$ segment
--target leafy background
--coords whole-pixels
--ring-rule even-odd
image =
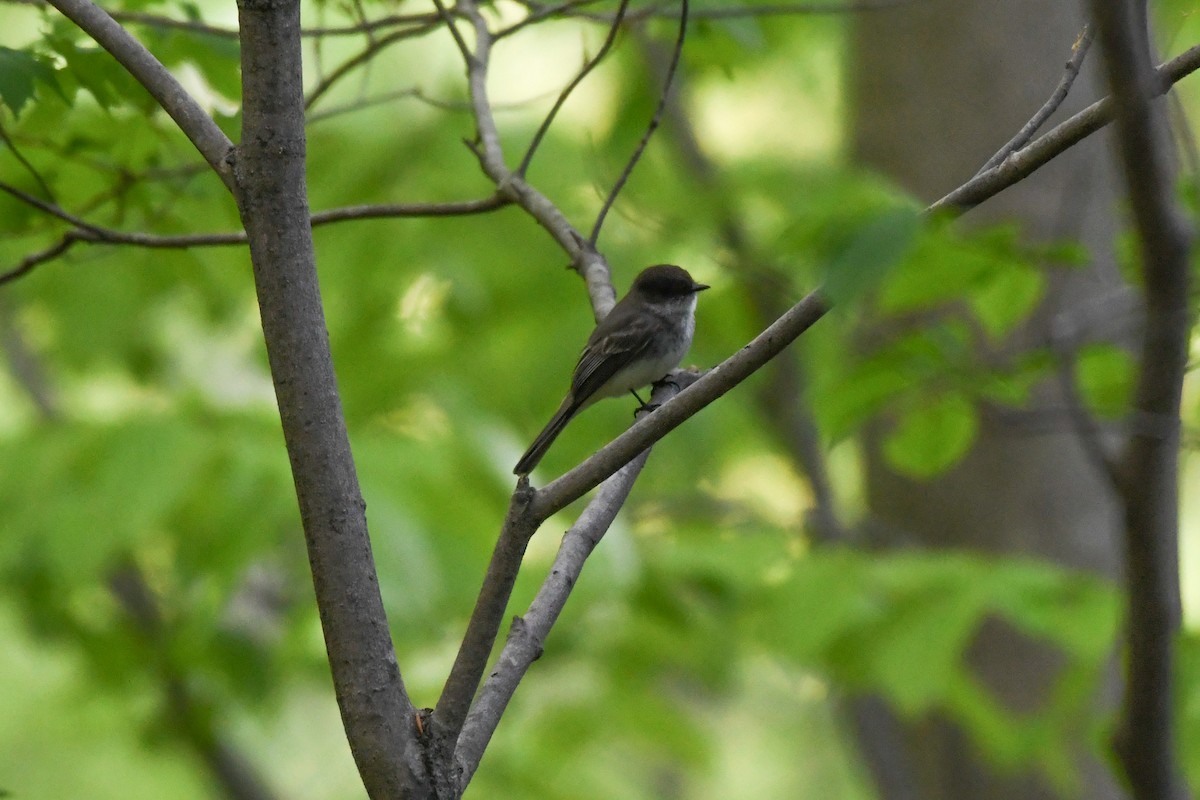
[[[163,251],[82,246],[0,293],[6,343],[19,336],[48,385],[49,415],[9,371],[0,376],[0,684],[6,687],[0,734],[0,787],[19,797],[203,797],[213,794],[193,746],[197,731],[219,731],[260,766],[282,797],[341,798],[361,793],[337,717],[261,341],[246,253],[240,247]],[[1115,640],[1121,603],[1112,584],[1029,560],[928,553],[889,555],[816,547],[804,531],[812,500],[752,401],[759,376],[658,445],[626,511],[592,559],[567,610],[494,740],[468,796],[523,798],[871,797],[871,790],[835,701],[865,692],[881,694],[911,719],[941,711],[966,724],[978,746],[1003,766],[1034,766],[1067,791],[1076,786],[1069,745],[1081,737],[1100,746],[1112,720],[1087,704]],[[722,175],[718,192],[699,187],[661,136],[623,194],[601,240],[622,290],[643,263],[681,262],[706,284],[691,363],[713,365],[756,333],[743,282],[730,273],[718,234],[722,204],[737,207],[759,250],[788,268],[791,300],[823,278],[844,307],[800,342],[841,508],[851,522],[861,512],[854,433],[881,414],[891,421],[885,451],[895,468],[920,478],[951,466],[971,444],[982,402],[1018,407],[1052,366],[1044,352],[984,367],[971,354],[1011,332],[1040,300],[1050,270],[1076,269],[1087,257],[1071,242],[1032,246],[1013,225],[979,230],[918,220],[915,202],[846,163],[845,17],[697,23],[685,55],[691,115]],[[511,488],[511,464],[553,408],[592,319],[580,285],[546,235],[514,208],[479,217],[358,222],[317,228],[316,244],[333,348],[400,664],[417,705],[432,705],[451,661]],[[11,141],[0,148],[0,179],[116,228],[170,233],[236,230],[236,209],[169,122],[115,64],[52,12],[0,6],[0,119]],[[461,139],[471,134],[457,55],[442,29],[390,49],[315,105],[317,115],[377,93],[412,88],[450,109],[410,97],[312,121],[309,146],[312,207],[484,197],[490,190]],[[580,226],[587,222],[642,129],[657,97],[634,42],[627,40],[570,101],[529,175]],[[555,93],[604,35],[599,27],[556,21],[499,46],[491,82],[508,153],[520,153]],[[1047,708],[1032,717],[1007,713],[962,667],[975,630],[996,618],[1058,645],[1069,665]],[[238,72],[234,39],[136,26],[135,31],[237,133]],[[1096,345],[1076,365],[1085,402],[1111,420],[1124,410],[1133,367],[1122,351]],[[632,409],[617,401],[588,411],[548,453],[540,478],[564,471],[624,427]],[[0,195],[0,265],[52,243],[61,227],[24,204]],[[1200,778],[1200,650],[1187,632],[1180,665],[1186,767]],[[934,313],[934,321],[878,349],[851,348],[851,329],[870,314]],[[527,605],[574,513],[568,510],[537,534],[512,609]],[[160,619],[151,629],[134,621],[111,589],[131,569],[145,577]],[[232,25],[232,4],[128,2],[121,7]],[[1198,38],[1200,20],[1180,3],[1160,3],[1167,48]],[[1185,593],[1195,621],[1196,513],[1185,488]],[[355,40],[334,39],[311,51],[311,75],[354,53]],[[187,722],[170,714],[165,688],[180,683],[196,701]],[[340,4],[307,5],[310,24],[346,21]],[[369,3],[371,13],[424,10],[415,3]],[[1185,397],[1185,423],[1196,422],[1195,384]],[[1194,114],[1197,88],[1185,82],[1180,97]],[[42,187],[15,154],[36,165]]]

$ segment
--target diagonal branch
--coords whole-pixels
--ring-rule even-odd
[[[355,69],[369,62],[383,50],[395,43],[420,36],[438,27],[438,18],[434,17],[414,26],[390,32],[377,38],[373,38],[356,54],[337,66],[333,71],[319,80],[313,89],[309,91],[305,100],[305,108],[311,108],[342,79]]]
[[[1025,146],[1046,121],[1061,105],[1066,98],[1075,80],[1079,74],[1094,37],[1094,30],[1089,26],[1085,26],[1072,48],[1072,54],[1066,64],[1063,76],[1047,101],[1021,129],[981,167],[977,175],[999,165],[1013,153]]]
[[[453,752],[490,655],[530,539],[544,520],[533,513],[530,503],[533,494],[526,481],[521,481],[515,490],[462,642],[434,712],[433,725],[440,755],[448,761]]]
[[[565,605],[581,573],[585,562],[609,528],[625,502],[648,456],[646,450],[606,481],[564,537],[550,572],[524,616],[516,617],[494,668],[466,719],[454,759],[460,773],[460,789],[464,789],[473,775],[508,704],[528,669],[541,654],[545,640]],[[664,383],[662,390],[656,390],[651,402],[664,402],[667,398],[659,393],[674,392],[674,387]]]
[[[960,213],[967,211],[1006,188],[1026,178],[1060,154],[1113,121],[1115,112],[1115,102],[1110,95],[1091,105],[1060,124],[1025,147],[1008,156],[1002,163],[976,176],[933,204],[931,211],[955,210]],[[1200,45],[1197,45],[1158,68],[1148,86],[1152,98],[1164,93],[1175,83],[1200,68]]]

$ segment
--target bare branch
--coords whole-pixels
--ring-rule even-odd
[[[441,0],[433,0],[440,19],[446,26],[449,30],[464,60],[468,63],[472,60],[473,56],[462,35],[458,29],[453,18]]]
[[[186,91],[166,68],[104,10],[89,0],[49,0],[50,4],[82,29],[107,51],[139,81],[172,118],[230,190],[237,194],[230,163],[234,146],[213,120]]]
[[[452,111],[470,111],[469,106],[459,101],[442,100],[430,97],[417,85],[409,88],[396,90],[365,97],[344,104],[306,115],[307,124],[312,124],[338,116],[389,103],[396,100],[412,99],[435,108]]]
[[[0,139],[7,147],[14,157],[26,170],[38,185],[45,198],[51,202],[55,202],[54,194],[42,175],[23,154],[1,123],[0,126]]]
[[[1080,394],[1074,372],[1076,361],[1072,345],[1062,337],[1052,336],[1051,349],[1056,361],[1056,372],[1060,389],[1067,406],[1066,413],[1071,426],[1086,456],[1112,490],[1119,490],[1121,483],[1119,466],[1104,444],[1101,427],[1086,407]]]
[[[309,92],[305,101],[305,109],[310,108],[342,79],[356,68],[368,63],[382,50],[395,43],[420,36],[437,28],[439,23],[435,16],[432,20],[416,26],[392,32],[377,38],[372,38],[358,54],[348,59],[319,81]]]
[[[496,544],[479,594],[456,658],[434,711],[433,723],[444,754],[452,753],[489,658],[530,538],[544,519],[533,514],[530,504],[533,494],[526,480],[521,480],[514,491],[505,520]]]
[[[857,13],[884,10],[911,3],[915,0],[851,0],[847,2],[818,2],[786,3],[771,5],[747,5],[734,8],[723,8],[717,7],[697,9],[689,12],[693,19],[733,19],[778,16],[800,16]],[[628,17],[631,22],[654,18],[677,19],[681,13],[675,7],[666,3],[633,11]],[[560,15],[589,19],[605,23],[611,20],[611,14],[591,12],[574,12],[567,10]]]
[[[109,13],[116,21],[163,29],[183,31],[208,36],[231,39],[238,39],[239,29],[209,24],[199,20],[187,20],[139,11],[114,10]],[[335,27],[303,28],[300,35],[305,38],[318,38],[369,34],[380,29],[405,25],[418,25],[438,21],[438,16],[432,13],[391,15],[372,20],[363,20],[357,24]],[[46,0],[0,0],[3,4],[24,5],[40,8],[53,5]]]
[[[0,274],[0,286],[21,278],[40,265],[56,259],[68,250],[80,240],[70,232],[63,235],[58,242],[43,250],[26,256],[14,267]]]
[[[686,35],[689,4],[687,0],[680,0],[679,26],[673,54],[667,69],[663,87],[657,106],[646,131],[614,185],[596,218],[588,240],[589,244],[594,248],[606,216],[639,160],[653,134],[660,123],[672,86],[673,79],[678,65]]]
[[[543,644],[565,605],[582,571],[584,563],[609,528],[625,502],[649,454],[645,451],[607,480],[564,537],[550,572],[524,616],[515,618],[505,644],[464,725],[454,760],[460,771],[460,789],[465,789],[478,766],[484,752],[508,704],[529,667],[542,653]],[[657,390],[652,402],[665,402]],[[664,389],[672,394],[678,390],[664,384]]]
[[[1008,156],[1003,163],[978,175],[929,207],[931,212],[952,211],[960,213],[967,211],[1006,188],[1023,180],[1057,156],[1112,121],[1114,117],[1114,103],[1112,97],[1106,97],[1071,117],[1025,147]],[[1149,84],[1154,97],[1161,95],[1173,84],[1200,68],[1200,44],[1159,67],[1153,80]]]
[[[600,2],[600,0],[567,0],[556,5],[543,6],[537,3],[523,3],[531,11],[525,18],[507,28],[501,29],[494,34],[494,40],[498,41],[514,34],[528,26],[549,18],[570,16],[570,11]]]
[[[507,198],[498,194],[476,200],[420,203],[368,204],[342,207],[314,213],[311,218],[314,227],[345,221],[399,217],[441,217],[464,216],[488,212],[502,208],[512,202]]]
[[[150,249],[186,249],[201,247],[244,245],[249,240],[245,231],[195,234],[159,235],[141,232],[128,232],[95,225],[67,212],[54,204],[45,203],[13,187],[0,183],[0,191],[5,191],[58,218],[75,225],[55,245],[25,257],[15,267],[0,273],[0,286],[22,277],[37,267],[58,258],[74,245],[80,243],[95,245],[124,245]],[[464,216],[492,211],[508,205],[511,201],[498,195],[478,200],[436,203],[390,204],[369,204],[337,208],[315,213],[309,219],[313,227],[355,220],[391,218]]]
[[[1013,153],[1025,146],[1045,122],[1061,105],[1067,96],[1081,69],[1094,37],[1094,30],[1089,26],[1085,26],[1072,48],[1072,55],[1066,64],[1064,74],[1048,100],[1034,115],[1024,127],[1015,135],[980,168],[978,175],[1000,164]]]

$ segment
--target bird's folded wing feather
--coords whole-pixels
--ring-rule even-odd
[[[604,331],[599,327],[581,355],[573,376],[572,391],[575,398],[582,400],[590,397],[622,369],[646,353],[652,346],[657,332],[654,320],[642,318],[613,331]]]

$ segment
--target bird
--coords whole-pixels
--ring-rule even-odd
[[[656,382],[677,366],[690,348],[694,333],[697,294],[710,287],[695,281],[684,268],[669,264],[659,264],[646,268],[637,276],[628,292],[595,327],[575,366],[569,390],[551,419],[516,464],[514,475],[525,476],[533,470],[568,422],[582,410],[600,399],[619,396],[628,391],[645,407],[636,389]]]

